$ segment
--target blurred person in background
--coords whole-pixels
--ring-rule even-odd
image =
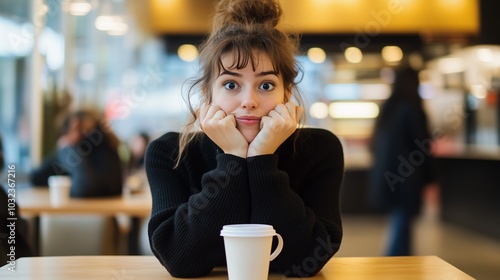
[[[149,189],[146,175],[145,170],[144,160],[147,147],[150,141],[150,136],[145,132],[139,132],[133,136],[130,140],[128,144],[129,156],[127,167],[125,186],[126,190],[131,192],[135,192],[142,191]]]
[[[424,187],[434,181],[434,174],[432,166],[431,137],[428,129],[427,120],[419,93],[419,72],[407,66],[396,70],[391,95],[382,106],[378,117],[375,123],[370,145],[370,149],[373,156],[373,163],[369,178],[369,202],[374,209],[389,213],[389,237],[385,254],[389,256],[404,256],[412,254],[412,225],[415,216],[419,214],[421,207]]]
[[[119,140],[109,127],[106,121],[91,110],[81,110],[67,114],[63,122],[57,144],[56,152],[44,160],[42,164],[31,172],[30,181],[35,186],[48,186],[48,177],[54,175],[70,175],[72,183],[70,195],[74,197],[87,197],[116,196],[122,194],[123,175],[122,164],[118,152]]]
[[[149,143],[150,139],[149,135],[145,132],[140,132],[131,138],[129,145],[130,153],[130,158],[129,162],[128,167],[129,172],[133,173],[135,170],[139,170],[144,168],[144,158],[147,147]]]

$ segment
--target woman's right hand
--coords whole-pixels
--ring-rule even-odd
[[[248,143],[242,134],[236,127],[236,121],[233,115],[227,115],[220,107],[207,104],[202,104],[199,115],[200,128],[211,140],[227,154],[230,154],[244,158],[247,158]]]

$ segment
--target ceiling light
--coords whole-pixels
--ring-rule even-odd
[[[476,50],[476,55],[479,60],[485,62],[489,62],[493,60],[493,53],[491,49],[487,48],[480,48]]]
[[[177,53],[180,59],[187,62],[191,62],[195,60],[198,56],[198,51],[196,47],[194,45],[190,44],[182,44],[178,49]]]
[[[347,61],[351,63],[358,63],[362,61],[363,56],[362,52],[359,48],[355,47],[350,47],[345,50],[344,55]]]
[[[105,31],[110,35],[121,35],[125,34],[128,30],[128,26],[121,16],[113,16],[101,15],[96,18],[95,22],[95,26],[98,30]]]
[[[334,102],[329,105],[329,113],[332,118],[341,119],[346,119],[350,118],[355,119],[361,119],[365,118],[372,119],[377,117],[379,113],[379,108],[377,104],[373,102]]]
[[[64,11],[68,12],[72,15],[77,16],[83,16],[87,14],[92,8],[92,6],[88,1],[84,0],[72,0],[70,1],[65,1],[62,6]]]
[[[438,65],[439,70],[443,73],[446,74],[456,73],[463,72],[465,69],[464,61],[461,58],[457,57],[447,57],[439,60]]]
[[[322,102],[316,102],[311,105],[309,112],[312,117],[318,119],[323,119],[327,117],[328,115],[328,106],[326,103]]]
[[[382,56],[384,60],[388,63],[396,63],[401,61],[403,57],[403,52],[400,47],[396,46],[387,46],[382,49]]]
[[[312,47],[314,48],[310,48],[307,53],[308,58],[314,63],[321,64],[319,63],[323,63],[326,59],[326,54],[324,50],[320,48],[316,47]]]

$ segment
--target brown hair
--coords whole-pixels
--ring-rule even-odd
[[[290,93],[300,105],[302,100],[296,79],[302,71],[294,56],[298,54],[299,37],[294,34],[286,34],[277,28],[282,12],[278,0],[221,0],[216,7],[212,25],[212,32],[200,47],[200,53],[198,58],[200,69],[200,76],[193,79],[185,98],[192,117],[182,132],[179,142],[179,153],[177,159],[177,166],[189,143],[195,139],[201,133],[194,133],[197,116],[197,112],[190,103],[196,87],[202,94],[199,103],[211,103],[212,93],[212,85],[220,70],[224,68],[220,57],[229,52],[234,52],[234,63],[229,68],[243,69],[250,63],[255,70],[257,62],[252,55],[252,51],[256,50],[266,53],[270,58],[275,71],[283,78],[286,92]],[[287,101],[291,98],[286,96]]]
[[[99,143],[99,145],[106,145],[114,149],[117,149],[120,143],[120,140],[112,130],[107,120],[98,113],[93,110],[89,109],[83,109],[69,113],[66,117],[65,117],[59,131],[60,136],[67,134],[69,132],[70,126],[72,121],[77,121],[82,126],[80,132],[82,140],[83,138],[88,137],[86,134],[95,132],[102,135],[102,143]]]

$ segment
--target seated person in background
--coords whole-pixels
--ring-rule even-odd
[[[148,145],[150,141],[150,138],[148,134],[144,132],[140,132],[131,138],[129,143],[129,147],[130,156],[128,161],[127,170],[127,177],[125,182],[125,186],[129,192],[136,192],[143,191],[149,189],[149,185],[147,181],[144,164],[144,159],[146,150]]]
[[[128,169],[130,173],[134,173],[136,171],[144,168],[144,158],[146,150],[150,140],[150,138],[148,134],[144,132],[140,132],[132,138],[129,145],[130,153],[130,158],[129,162]]]
[[[45,159],[41,166],[31,172],[30,177],[31,183],[36,186],[47,186],[48,177],[54,175],[69,175],[72,181],[71,192],[71,197],[87,197],[110,196],[121,195],[123,182],[121,162],[117,151],[119,140],[106,124],[108,124],[91,111],[82,110],[70,114],[65,118],[61,130],[61,135],[58,140],[56,153]]]

